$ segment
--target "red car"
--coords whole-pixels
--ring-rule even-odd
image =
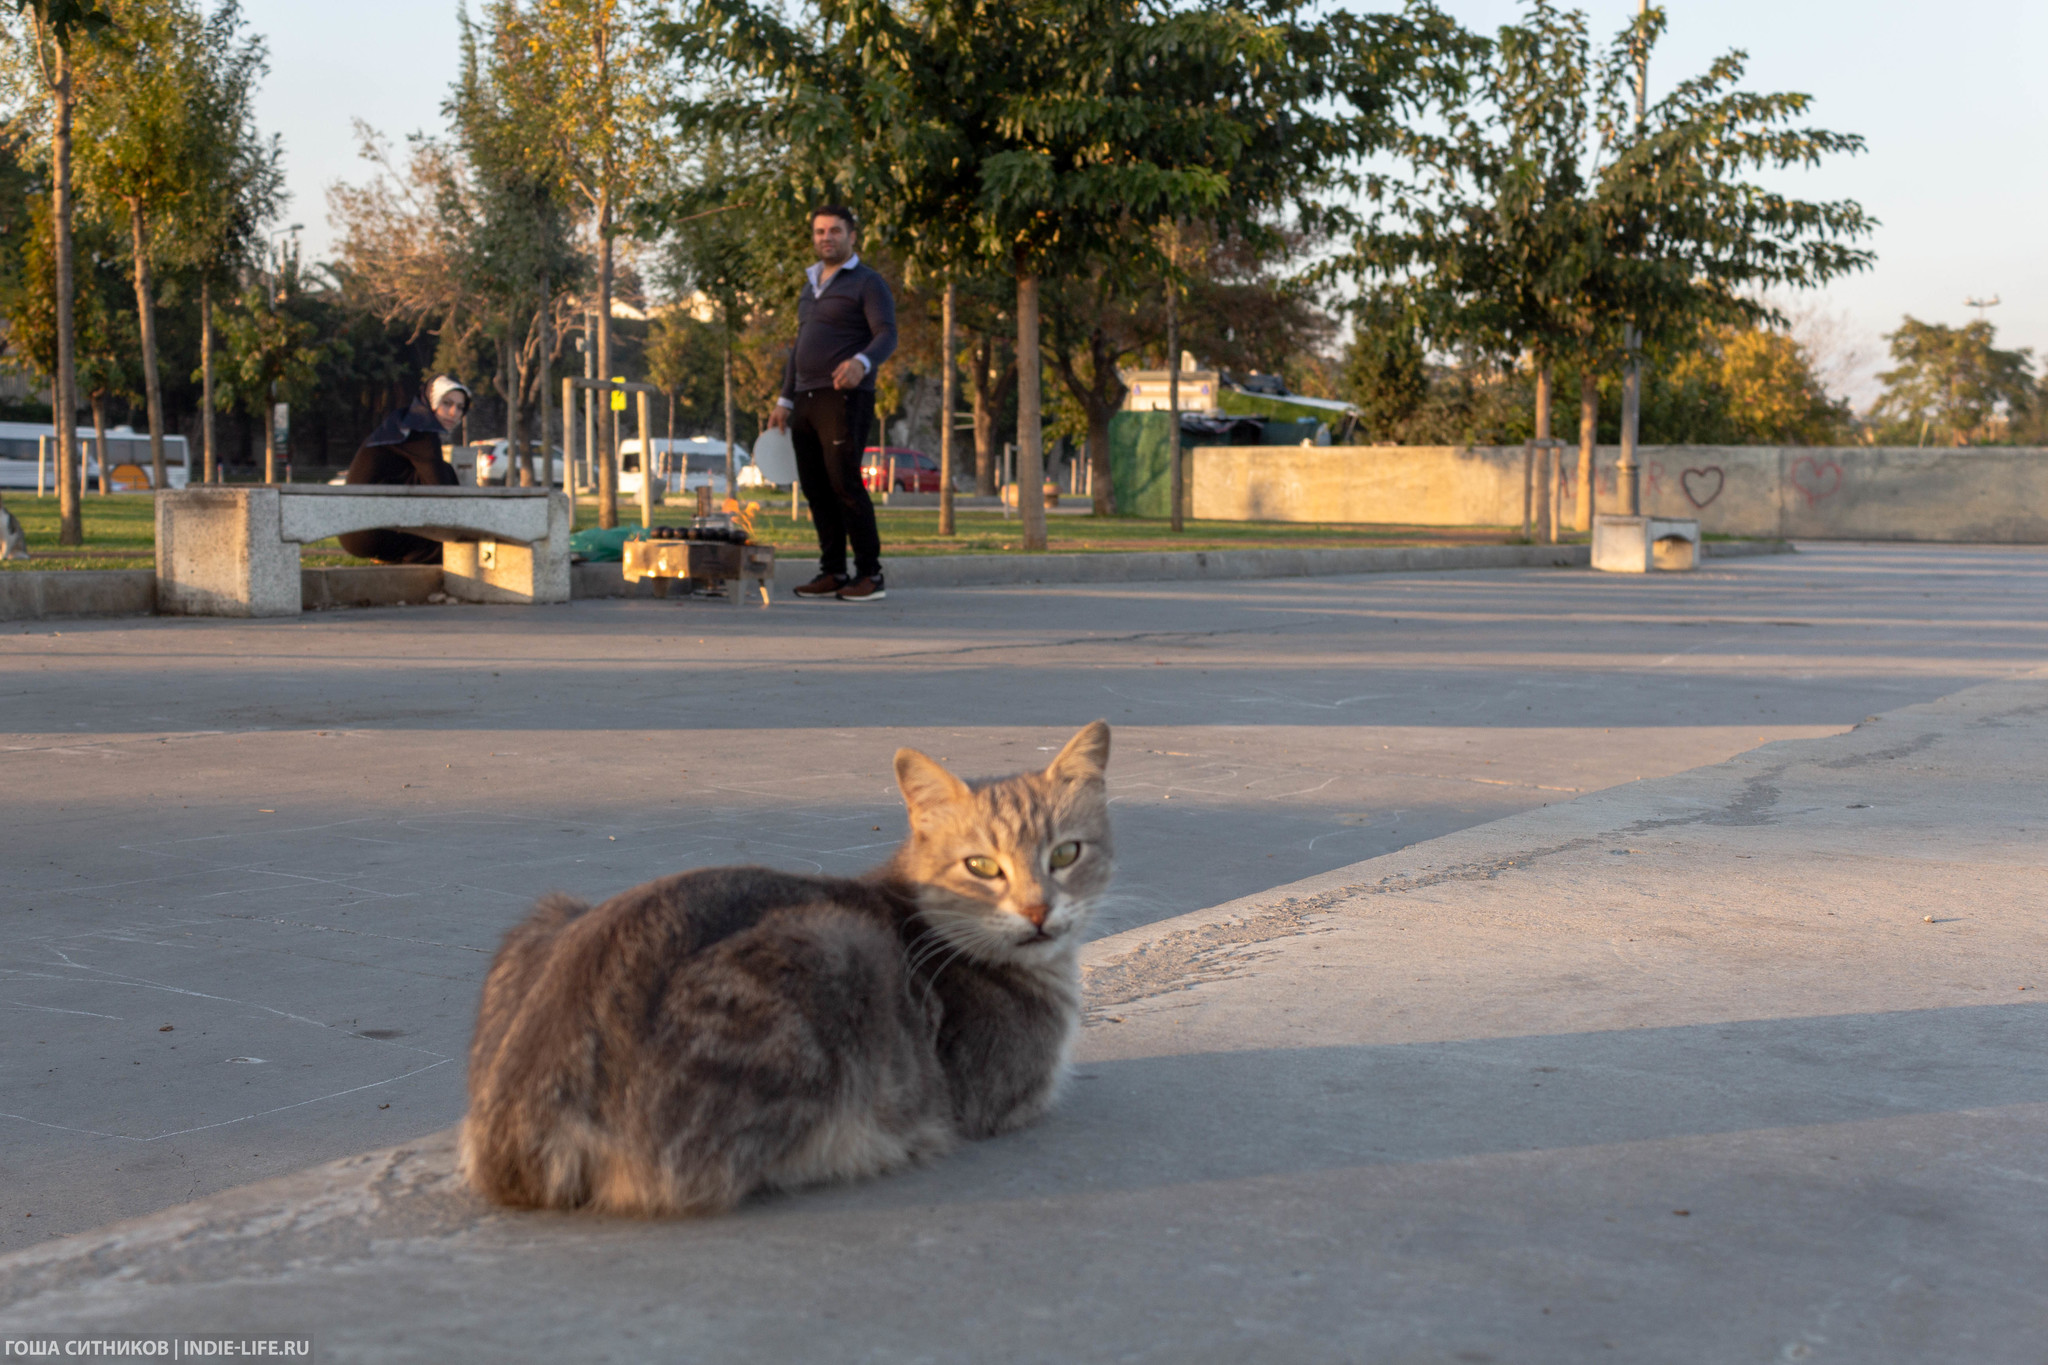
[[[942,485],[938,459],[919,451],[900,447],[869,447],[864,451],[862,464],[863,484],[870,492],[881,492],[889,481],[889,470],[892,460],[894,465],[893,491],[920,493],[938,493]]]

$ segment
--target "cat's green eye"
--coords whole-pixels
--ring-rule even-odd
[[[975,876],[986,879],[992,879],[1001,875],[1001,867],[994,858],[983,855],[976,855],[965,859],[965,866]]]
[[[1072,865],[1080,857],[1081,843],[1077,841],[1066,841],[1054,847],[1049,854],[1049,864],[1052,869],[1062,869]]]

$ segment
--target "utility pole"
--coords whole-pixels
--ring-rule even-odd
[[[2001,305],[2001,298],[1995,294],[1987,298],[1969,298],[1965,299],[1965,305],[1977,311],[1977,317],[1980,322],[1985,321],[1987,309]]]

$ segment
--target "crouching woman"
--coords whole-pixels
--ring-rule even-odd
[[[408,408],[391,413],[360,446],[344,478],[347,484],[434,486],[457,484],[457,473],[442,453],[444,440],[461,425],[470,403],[471,391],[453,376],[437,375]],[[443,547],[439,541],[395,529],[373,529],[340,535],[341,548],[351,555],[389,564],[441,564]]]

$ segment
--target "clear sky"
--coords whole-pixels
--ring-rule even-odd
[[[1651,87],[1697,73],[1722,50],[1745,49],[1752,88],[1812,93],[1814,124],[1866,137],[1868,153],[1783,180],[1783,187],[1808,198],[1854,198],[1879,219],[1874,270],[1787,305],[1811,313],[1815,337],[1832,343],[1836,361],[1861,351],[1858,403],[1870,397],[1869,373],[1883,363],[1882,337],[1904,314],[1957,325],[1975,316],[1963,300],[1997,294],[2003,302],[1988,313],[2006,346],[2028,346],[2048,359],[2048,263],[2040,244],[2048,200],[2038,163],[2048,139],[2048,94],[2037,71],[2038,54],[2048,49],[2048,5],[1994,0],[1669,0],[1670,29],[1650,70]],[[292,202],[286,222],[304,222],[313,255],[327,247],[325,188],[337,180],[363,178],[350,121],[360,117],[392,137],[441,126],[440,107],[456,68],[457,7],[437,0],[355,0],[349,5],[313,5],[304,0],[244,0],[248,19],[269,41],[273,63],[259,110],[267,130],[283,134]],[[1515,0],[1439,0],[1462,23],[1487,31],[1519,13]],[[1595,34],[1604,39],[1628,20],[1633,0],[1584,0]]]

